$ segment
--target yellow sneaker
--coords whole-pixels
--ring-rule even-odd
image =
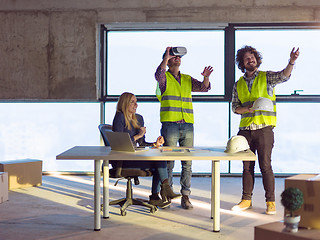
[[[252,208],[252,200],[243,200],[245,199],[241,200],[242,201],[237,204],[238,205],[233,206],[231,210],[234,211],[242,211]]]
[[[268,201],[270,202],[266,202],[267,207],[266,210],[266,214],[271,215],[277,214],[276,213],[276,209],[275,202],[273,201]]]

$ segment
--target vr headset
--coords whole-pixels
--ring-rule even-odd
[[[174,56],[179,56],[181,57],[187,54],[187,49],[184,47],[172,47],[169,52],[169,55]],[[164,59],[165,54],[164,52],[163,57]]]
[[[184,47],[172,47],[169,52],[170,55],[173,56],[179,56],[181,57],[187,54],[187,49]]]

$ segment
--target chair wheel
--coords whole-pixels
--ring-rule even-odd
[[[121,216],[126,216],[127,214],[128,213],[124,210],[120,210],[121,214]]]
[[[150,209],[150,213],[155,213],[157,210],[157,208],[155,207]]]

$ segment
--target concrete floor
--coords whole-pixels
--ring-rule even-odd
[[[283,208],[280,204],[280,195],[284,188],[284,178],[276,178],[277,214],[272,216],[264,214],[265,209],[264,192],[260,177],[256,179],[256,184],[253,199],[253,208],[245,212],[237,213],[230,211],[231,207],[240,200],[241,192],[241,178],[235,177],[221,177],[221,229],[219,233],[212,232],[213,225],[210,216],[210,191],[211,177],[193,177],[192,182],[192,192],[191,199],[194,206],[194,210],[185,210],[180,207],[180,200],[174,200],[170,208],[158,210],[155,214],[151,214],[147,209],[139,206],[131,206],[127,211],[127,216],[120,216],[119,206],[110,206],[110,219],[102,219],[102,226],[101,231],[93,231],[93,176],[57,175],[43,176],[43,186],[9,191],[9,201],[0,204],[0,240],[59,239],[110,239],[114,240],[133,239],[154,240],[187,239],[244,239],[249,240],[254,239],[254,226],[266,223],[283,220]],[[151,184],[151,178],[140,178],[140,186],[134,186],[134,196],[140,198],[148,198]],[[110,196],[111,200],[123,197],[126,185],[124,180],[116,186],[112,186],[115,181],[110,179]],[[179,178],[174,178],[175,192],[179,192]]]

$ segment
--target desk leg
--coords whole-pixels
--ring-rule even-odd
[[[100,197],[100,189],[101,173],[100,175],[101,160],[95,160],[94,163],[94,230],[96,231],[100,231],[101,227],[101,217],[100,210],[101,204]]]
[[[108,160],[104,160],[103,163],[103,217],[104,219],[109,218],[109,162]]]
[[[220,161],[212,161],[212,165],[211,192],[211,218],[213,218],[213,231],[216,232],[220,232]]]

